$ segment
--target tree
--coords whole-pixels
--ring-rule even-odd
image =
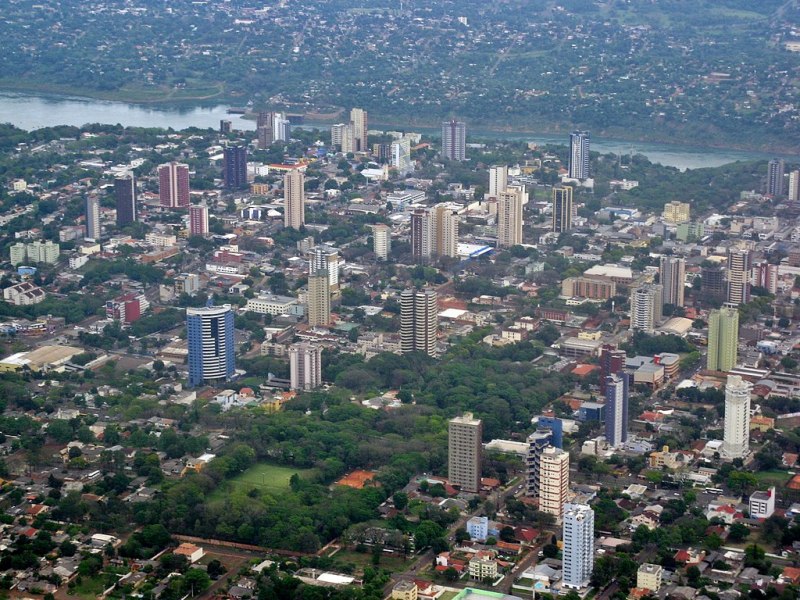
[[[448,567],[443,574],[446,580],[451,582],[455,582],[459,577],[458,571],[453,567]]]
[[[210,578],[214,580],[218,579],[222,575],[227,572],[227,570],[218,559],[214,559],[208,563],[207,568],[207,572]]]
[[[188,592],[194,595],[196,595],[202,592],[210,586],[211,580],[207,572],[200,569],[190,568],[183,577],[183,583],[182,587],[184,592]]]
[[[396,492],[392,497],[393,502],[397,510],[402,511],[408,506],[408,495],[404,492]]]
[[[746,525],[739,523],[734,523],[729,527],[728,537],[728,541],[736,543],[743,541],[748,537],[750,532],[748,527]]]

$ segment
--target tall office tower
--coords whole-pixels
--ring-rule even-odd
[[[750,402],[752,385],[737,375],[728,375],[725,390],[725,400],[724,433],[722,451],[723,456],[727,458],[743,458],[749,451]]]
[[[552,191],[552,231],[559,233],[565,232],[572,229],[573,210],[573,189],[568,185],[563,187],[554,187]]]
[[[190,236],[206,236],[209,232],[209,216],[208,207],[205,205],[190,205],[189,210],[189,228]]]
[[[311,328],[330,325],[331,319],[331,298],[329,276],[328,272],[324,270],[319,270],[314,273],[309,275],[307,289],[307,312],[308,324]]]
[[[558,518],[561,517],[569,486],[569,452],[553,447],[543,449],[540,462],[539,495],[539,510],[554,515]]]
[[[223,119],[220,122],[219,131],[220,135],[226,135],[231,133],[232,127],[232,121]]]
[[[670,201],[664,205],[662,216],[663,219],[666,223],[676,225],[686,223],[690,221],[691,208],[689,203],[686,203],[678,201]]]
[[[589,505],[568,503],[564,508],[562,535],[563,544],[562,563],[562,584],[566,587],[578,589],[588,586],[591,578],[594,562],[594,511]]]
[[[352,123],[355,152],[368,152],[368,126],[367,111],[359,108],[352,108],[350,114],[350,122]]]
[[[623,445],[628,440],[628,377],[624,374],[607,376],[605,384],[606,393],[605,418],[605,436],[608,444],[615,448]]]
[[[124,226],[137,221],[136,194],[135,177],[133,173],[128,173],[115,178],[114,183],[114,192],[116,204],[116,222],[118,226]]]
[[[435,253],[438,256],[453,257],[458,257],[458,238],[459,222],[457,213],[452,209],[442,204],[438,204],[433,209],[435,248]]]
[[[85,238],[97,241],[99,241],[101,233],[100,226],[100,222],[99,199],[95,196],[87,196],[85,200]]]
[[[423,262],[429,260],[434,255],[435,249],[435,224],[433,215],[431,209],[416,209],[411,215],[410,225],[411,227],[411,238],[412,256],[416,262]]]
[[[518,190],[516,191],[509,190],[499,193],[497,200],[497,247],[510,247],[522,244],[523,240],[523,220],[522,197]]]
[[[453,418],[449,421],[448,434],[448,478],[450,485],[459,486],[462,491],[476,493],[480,491],[481,478],[482,444],[482,421],[474,418],[472,413],[467,412],[462,416]]]
[[[624,372],[627,356],[626,352],[608,344],[604,344],[601,348],[599,360],[600,370],[600,375],[599,382],[601,394],[605,397],[606,391],[606,381],[609,376],[614,375],[619,375],[627,377]]]
[[[187,165],[173,162],[164,164],[158,166],[159,181],[159,193],[161,206],[171,208],[176,208],[188,206],[190,202],[189,183],[189,169]]]
[[[263,111],[258,113],[257,124],[258,148],[261,149],[266,149],[275,141],[274,134],[274,116],[273,112]]]
[[[800,170],[795,170],[790,172],[789,176],[788,195],[788,200],[793,203],[797,203],[800,202]]]
[[[783,160],[777,159],[769,160],[767,174],[766,191],[767,195],[774,197],[781,197],[784,193],[784,184],[785,164]]]
[[[663,289],[661,285],[653,284],[644,284],[631,290],[630,307],[630,329],[650,332],[655,329],[662,316],[663,296]]]
[[[490,197],[497,198],[500,193],[505,191],[508,184],[508,167],[504,165],[500,166],[499,165],[490,167],[489,172],[489,181],[488,196]]]
[[[273,113],[273,141],[288,141],[291,136],[291,127],[290,122],[284,113],[278,113]]]
[[[414,165],[411,159],[410,142],[409,138],[404,137],[402,139],[393,141],[390,146],[391,152],[391,164],[392,168],[396,169],[400,176],[404,176],[414,171]]]
[[[590,137],[588,132],[575,131],[570,136],[570,149],[569,172],[569,178],[573,179],[584,180],[590,178]]]
[[[324,271],[328,274],[330,287],[338,286],[341,267],[340,263],[339,250],[326,244],[313,247],[310,251],[310,255],[309,273],[313,274]]]
[[[710,265],[701,267],[701,289],[703,297],[719,301],[723,301],[727,295],[727,289],[725,281],[725,268],[721,265]]]
[[[384,224],[377,224],[372,226],[373,232],[373,252],[379,260],[387,260],[391,251],[391,228]]]
[[[298,169],[293,169],[285,174],[284,179],[284,226],[287,228],[299,229],[304,226],[305,195],[304,192],[304,174]]]
[[[663,303],[680,307],[684,307],[685,277],[685,259],[679,257],[669,256],[662,256],[660,260],[660,283],[663,288]]]
[[[405,289],[400,296],[401,317],[400,321],[401,353],[422,352],[432,356],[437,356],[438,307],[436,290],[428,289],[423,290]]]
[[[234,330],[234,314],[229,304],[215,306],[210,305],[199,308],[186,308],[186,319],[188,348],[189,384],[192,388],[207,382],[219,382],[229,380],[235,373]]]
[[[239,189],[248,187],[247,174],[247,150],[245,146],[232,146],[224,148],[223,154],[223,161],[224,165],[223,172],[224,186],[229,189]]]
[[[466,128],[465,123],[454,119],[442,123],[442,156],[448,160],[459,161],[465,160],[466,154]]]
[[[289,350],[290,364],[290,388],[293,390],[301,390],[306,391],[319,387],[322,383],[321,358],[322,350],[321,346],[316,346],[306,342],[300,342],[290,346]]]
[[[734,305],[744,304],[750,302],[750,285],[752,261],[751,251],[741,248],[729,248],[728,253],[727,278],[728,282],[727,287],[727,302]]]
[[[527,469],[526,496],[539,498],[541,457],[545,448],[553,446],[553,431],[541,429],[536,431],[527,437],[527,442],[528,446],[527,459]]]
[[[753,265],[752,278],[752,284],[766,289],[770,294],[777,294],[777,287],[779,276],[779,265],[768,263],[765,259]]]
[[[738,359],[739,311],[733,306],[724,306],[720,309],[709,311],[709,324],[707,366],[708,371],[729,371],[735,367]]]
[[[561,418],[551,416],[541,415],[537,417],[537,430],[542,431],[548,431],[552,433],[552,440],[551,444],[557,448],[563,448],[563,440],[564,424]]]

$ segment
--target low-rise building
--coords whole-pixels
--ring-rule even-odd
[[[776,501],[775,487],[774,486],[765,491],[756,491],[751,494],[749,501],[749,511],[751,518],[760,519],[765,519],[771,517],[775,511],[775,499]]]
[[[493,580],[497,578],[498,572],[498,566],[493,553],[488,551],[479,551],[469,562],[469,575],[472,580],[483,581],[488,579]]]
[[[639,568],[637,572],[637,588],[643,588],[654,592],[658,592],[662,584],[663,568],[661,565],[647,563],[643,563]]]

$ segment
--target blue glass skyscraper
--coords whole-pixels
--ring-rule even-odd
[[[187,328],[189,375],[189,386],[194,387],[210,381],[225,381],[231,378],[235,371],[234,348],[234,314],[229,304],[219,306],[210,305],[200,308],[187,308]]]

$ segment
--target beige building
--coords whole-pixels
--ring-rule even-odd
[[[499,193],[497,201],[497,247],[509,247],[522,244],[523,228],[523,216],[522,212],[523,202],[522,194],[517,190],[508,190]]]
[[[418,596],[418,586],[412,581],[407,581],[400,581],[393,587],[391,595],[391,600],[417,600]]]
[[[646,589],[654,592],[658,592],[661,586],[663,569],[662,566],[654,564],[645,563],[639,566],[637,573],[637,583],[636,587]]]
[[[497,563],[492,552],[483,551],[476,554],[469,562],[469,572],[471,580],[479,581],[483,581],[487,579],[495,580],[498,575]]]
[[[672,201],[665,204],[662,214],[662,217],[665,222],[675,225],[690,222],[690,204],[678,201]]]
[[[616,296],[616,283],[612,281],[583,277],[568,277],[562,281],[562,290],[561,295],[568,297],[576,297],[592,299],[608,299]]]
[[[554,447],[548,447],[543,450],[540,461],[539,482],[539,510],[554,515],[558,518],[562,517],[563,506],[566,501],[569,484],[569,453]]]
[[[292,169],[285,174],[284,179],[284,227],[289,228],[300,229],[304,224],[304,206],[305,202],[304,187],[304,174],[298,169]]]
[[[309,276],[308,281],[307,304],[307,309],[308,323],[310,327],[329,326],[331,319],[331,309],[329,277],[327,271],[321,270]]]
[[[462,416],[453,418],[449,421],[448,436],[448,478],[451,485],[460,486],[462,491],[477,493],[480,489],[482,450],[482,421],[473,417],[472,413],[466,413]]]
[[[368,128],[367,111],[360,108],[352,108],[350,114],[350,121],[352,126],[353,146],[355,152],[368,152]]]

